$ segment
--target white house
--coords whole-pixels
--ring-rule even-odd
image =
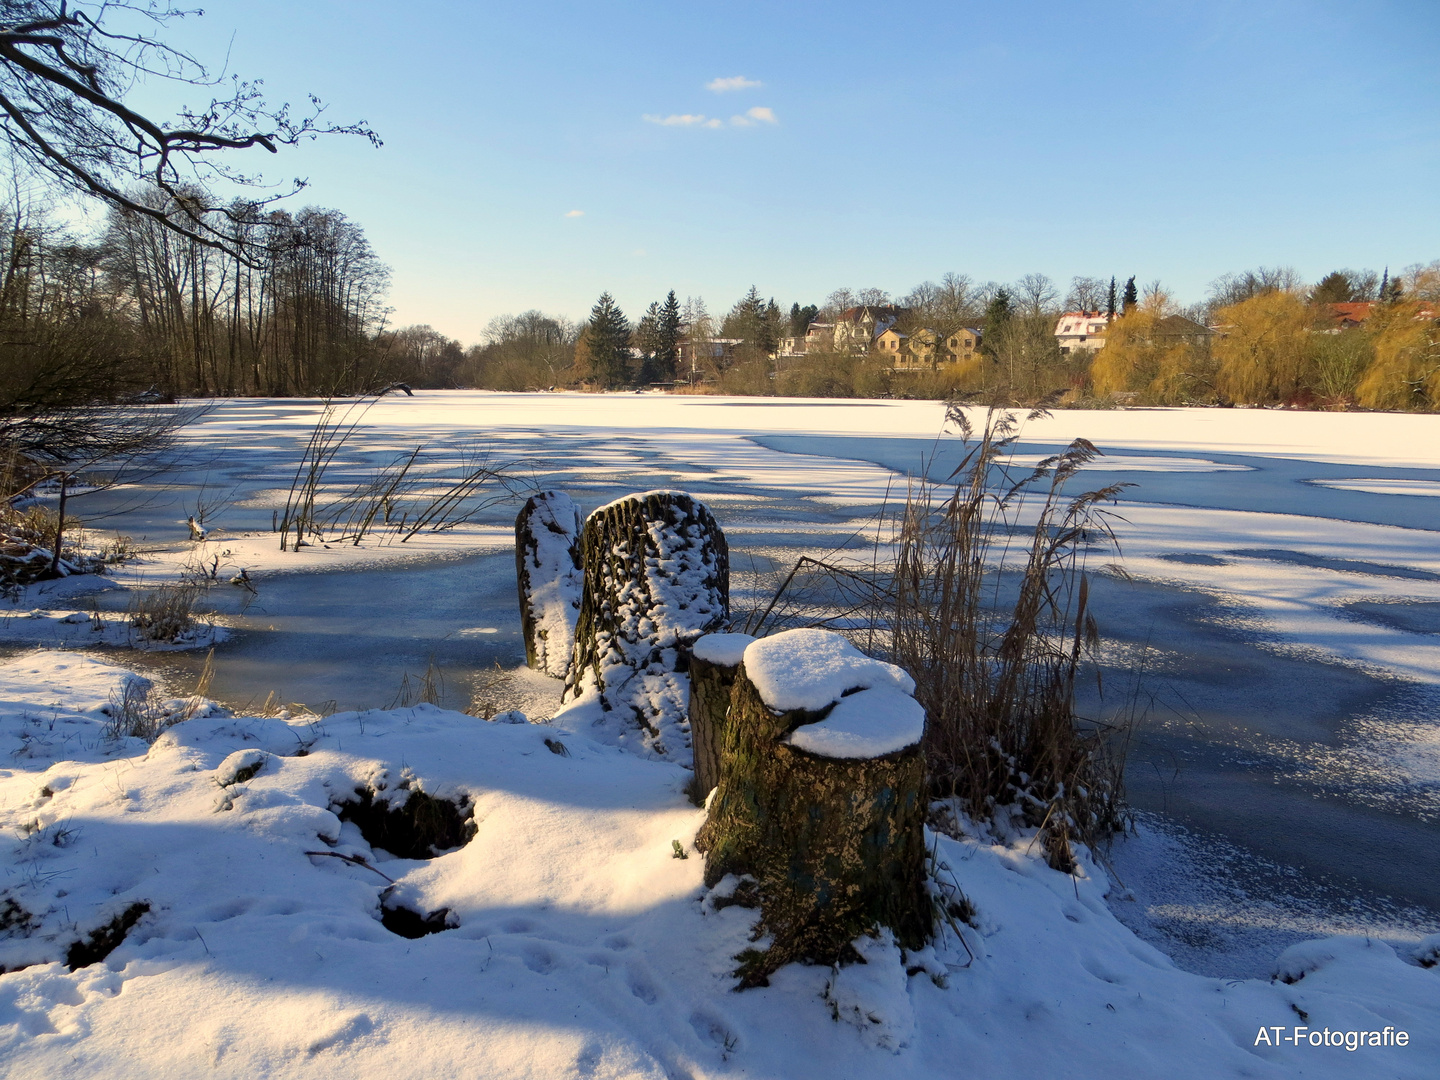
[[[1063,314],[1058,321],[1054,334],[1062,354],[1083,351],[1096,351],[1103,347],[1104,339],[1110,316],[1101,312],[1076,311]]]

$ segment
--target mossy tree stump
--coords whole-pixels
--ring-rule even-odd
[[[558,678],[565,677],[573,651],[574,633],[579,614],[583,582],[579,546],[581,523],[579,509],[564,491],[545,491],[528,498],[515,521],[517,582],[522,629],[528,667]]]
[[[589,690],[597,692],[603,709],[639,726],[651,751],[678,760],[686,759],[684,731],[691,646],[698,638],[719,628],[728,616],[728,549],[723,533],[707,507],[683,491],[655,491],[627,497],[594,511],[586,521],[579,544],[584,583],[573,654],[564,697],[578,697]]]
[[[711,634],[699,639],[694,645],[690,662],[690,692],[688,710],[695,776],[691,789],[692,799],[696,805],[703,805],[706,795],[719,784],[721,760],[732,690],[745,648],[756,639],[744,634]]]
[[[749,645],[732,687],[721,758],[719,785],[697,843],[706,856],[705,882],[712,886],[727,873],[754,877],[762,913],[761,930],[774,938],[768,951],[746,956],[739,971],[742,986],[763,985],[769,973],[794,959],[831,964],[844,957],[856,936],[885,925],[905,947],[920,948],[932,929],[932,909],[925,884],[923,710],[910,695],[914,684],[899,668],[863,656],[840,636],[817,630],[796,630]]]

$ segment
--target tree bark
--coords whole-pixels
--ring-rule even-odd
[[[584,585],[565,697],[578,697],[590,689],[598,691],[603,711],[617,713],[642,727],[656,752],[680,760],[663,743],[664,729],[672,728],[682,737],[689,686],[677,674],[689,671],[690,648],[698,638],[721,627],[728,616],[728,545],[715,519],[703,504],[682,491],[657,491],[625,498],[593,512],[585,522],[580,545]]]
[[[692,801],[698,806],[704,804],[706,797],[720,782],[722,751],[726,734],[732,690],[740,666],[739,657],[734,657],[734,663],[725,663],[733,657],[705,654],[698,643],[690,661],[690,693],[688,709],[695,775],[691,788]],[[737,638],[742,635],[723,635]]]
[[[573,650],[575,626],[578,618],[583,580],[579,546],[581,523],[580,512],[568,495],[560,491],[544,491],[530,497],[515,520],[517,585],[523,636],[528,667],[561,679],[566,675]]]
[[[742,954],[741,987],[765,985],[769,974],[794,959],[833,964],[846,956],[855,937],[879,926],[890,927],[905,948],[920,948],[932,930],[932,911],[925,884],[924,811],[924,760],[920,742],[899,751],[874,758],[826,758],[782,742],[796,728],[822,719],[829,710],[776,712],[767,706],[741,664],[733,685],[721,759],[719,788],[696,843],[706,855],[705,881],[712,886],[727,873],[754,877],[762,913],[762,930],[774,938],[768,951]]]

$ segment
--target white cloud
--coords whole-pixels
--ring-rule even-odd
[[[584,216],[585,211],[576,209],[566,212],[564,216],[567,218],[576,218]]]
[[[731,116],[730,125],[738,127],[749,127],[754,126],[759,122],[771,124],[779,124],[772,109],[768,107],[753,107],[743,115]]]
[[[749,79],[743,76],[738,75],[730,77],[718,77],[706,84],[706,88],[714,92],[720,93],[755,88],[763,85],[760,81]]]
[[[714,129],[726,127],[726,120],[693,113],[663,115],[653,114],[643,114],[642,121],[663,126],[686,127],[697,127]],[[757,106],[750,109],[744,114],[732,116],[728,123],[735,127],[751,127],[758,123],[779,124],[774,112],[770,107]]]
[[[715,121],[710,120],[702,114],[672,114],[665,116],[647,114],[642,117],[644,121],[664,126],[715,126]]]

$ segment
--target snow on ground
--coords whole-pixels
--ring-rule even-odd
[[[0,1057],[8,1077],[483,1077],[832,1078],[994,1076],[1428,1078],[1440,1051],[1440,970],[1415,963],[1434,943],[1395,949],[1373,938],[1333,939],[1296,946],[1275,962],[1280,979],[1219,980],[1184,972],[1117,922],[1106,906],[1107,877],[1088,860],[1073,879],[1048,868],[1028,833],[931,838],[939,879],[974,903],[974,925],[946,931],[921,953],[903,954],[885,937],[860,944],[867,963],[839,970],[791,965],[763,989],[733,993],[733,956],[749,944],[754,913],[706,892],[692,838],[703,817],[681,794],[689,773],[541,725],[491,723],[428,706],[304,719],[210,716],[179,723],[153,744],[103,739],[101,707],[125,677],[121,670],[73,652],[32,652],[0,664],[0,810],[6,927],[0,962],[20,969],[0,976]],[[401,801],[416,791],[469,801],[477,831],[466,845],[429,859],[391,858],[335,813],[359,786]],[[116,949],[99,962],[68,971],[69,946],[135,904],[149,905]],[[440,916],[448,930],[413,939],[398,936],[380,922],[382,902]]]
[[[1054,874],[1017,838],[937,842],[981,916],[974,964],[953,937],[938,951],[944,991],[875,942],[876,971],[787,969],[769,990],[729,995],[723,971],[748,934],[749,914],[699,899],[698,858],[670,860],[670,840],[687,841],[700,817],[677,794],[686,774],[600,746],[587,726],[492,725],[430,710],[337,715],[313,733],[303,722],[191,720],[151,751],[96,741],[116,674],[75,653],[18,657],[5,668],[14,747],[43,757],[0,757],[0,815],[52,832],[9,833],[5,882],[50,889],[46,922],[26,939],[58,948],[136,896],[153,905],[110,961],[70,974],[53,964],[0,977],[1,1057],[17,1076],[53,1075],[73,1057],[97,1075],[299,1075],[452,1075],[461,1061],[483,1076],[952,1076],[958,1060],[977,1075],[1428,1076],[1436,1056],[1435,974],[1405,960],[1434,925],[1428,912],[1344,913],[1285,891],[1289,867],[1256,872],[1261,860],[1150,819],[1113,856],[1130,890],[1108,893],[1124,922],[1194,972],[1267,974],[1284,945],[1341,931],[1372,935],[1370,948],[1347,945],[1294,985],[1183,974],[1160,959],[1106,913],[1099,870],[1076,882]],[[1205,618],[1282,659],[1346,666],[1429,693],[1440,681],[1440,521],[1428,509],[1440,481],[1440,431],[1434,417],[1237,410],[1060,411],[1027,425],[1014,464],[1024,467],[1080,435],[1107,451],[1087,472],[1142,484],[1119,508],[1125,569],[1144,582],[1219,601]],[[225,615],[236,637],[216,651],[218,685],[232,656],[255,698],[306,669],[374,693],[375,668],[400,663],[417,672],[442,635],[502,660],[514,617],[510,559],[512,505],[447,531],[282,552],[270,527],[320,407],[312,400],[222,402],[187,435],[187,466],[168,478],[77,499],[73,513],[106,512],[146,553],[115,576],[127,588],[244,569],[262,584],[254,613]],[[375,403],[320,494],[335,499],[422,442],[450,460],[485,449],[590,508],[632,491],[680,486],[717,511],[736,565],[863,545],[870,515],[944,446],[936,403],[423,392]],[[417,908],[450,907],[459,927],[410,943],[374,922],[382,878],[335,858],[294,856],[319,847],[328,791],[386,768],[396,778],[409,766],[426,786],[475,794],[481,834],[463,851],[386,870]],[[1330,744],[1263,732],[1263,768],[1396,815],[1440,815],[1440,726],[1429,696],[1410,712],[1351,715]],[[1259,1025],[1303,1025],[1409,1025],[1414,1043],[1385,1050],[1253,1045]],[[89,627],[62,621],[85,602],[67,582],[31,587],[9,619],[83,637]],[[259,748],[275,755],[224,812],[216,769],[232,751]],[[523,669],[504,676],[534,717],[559,688]],[[205,543],[190,544],[184,519],[206,499],[219,506]],[[1183,632],[1146,650],[1157,667],[1192,645]],[[367,851],[348,824],[335,851]],[[567,759],[534,740],[545,733],[571,750]],[[286,748],[317,737],[305,758]],[[88,830],[72,845],[68,819]]]

